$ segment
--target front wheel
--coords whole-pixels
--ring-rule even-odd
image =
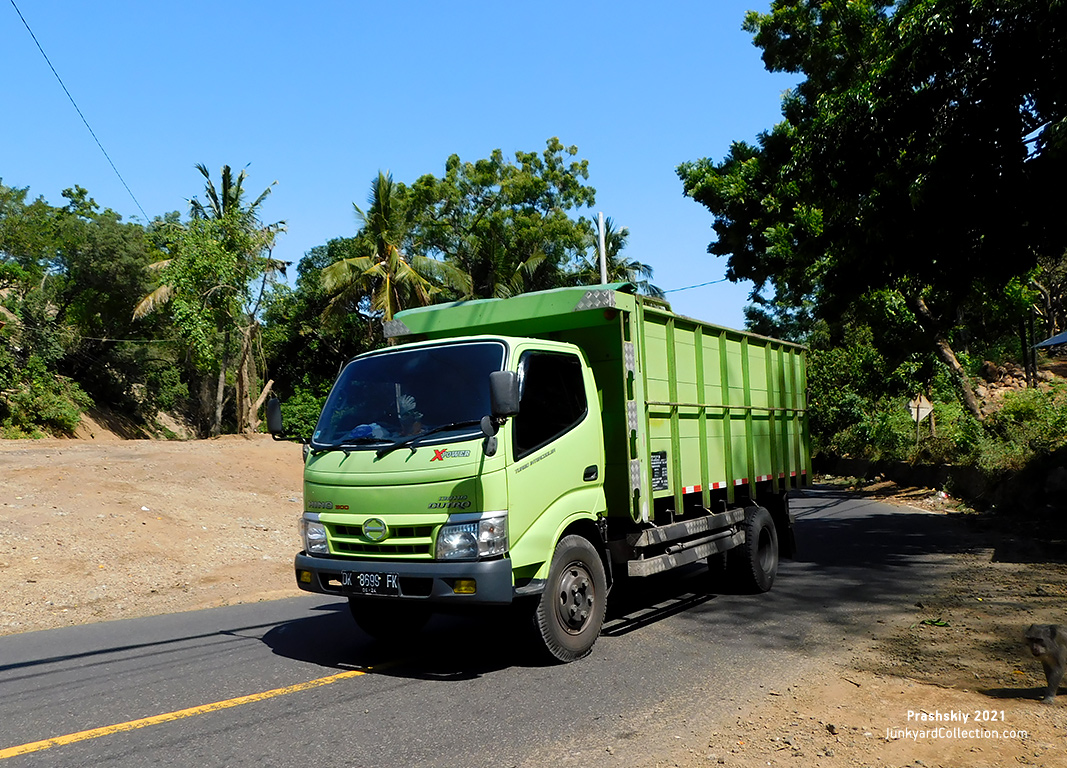
[[[761,507],[748,507],[746,511],[744,526],[746,537],[745,543],[728,552],[727,564],[733,582],[740,591],[752,593],[762,593],[770,590],[777,572],[779,560],[778,538],[772,517],[768,511]]]
[[[535,610],[534,621],[544,648],[552,658],[561,662],[575,661],[589,654],[601,630],[606,610],[607,584],[603,562],[593,545],[586,538],[576,535],[569,535],[560,540],[554,552],[545,589]]]
[[[349,598],[349,610],[359,628],[375,639],[386,642],[395,642],[409,639],[423,628],[430,616],[430,611],[420,605],[399,604],[388,601],[368,600]]]

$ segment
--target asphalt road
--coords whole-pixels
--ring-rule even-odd
[[[318,596],[0,637],[0,768],[27,766],[347,766],[376,767],[587,766],[650,763],[712,722],[724,721],[758,696],[803,682],[804,670],[855,642],[868,641],[873,621],[906,609],[946,572],[952,554],[966,547],[957,524],[947,517],[896,508],[820,489],[794,501],[801,555],[782,564],[773,591],[763,596],[713,594],[705,568],[654,577],[635,590],[614,594],[606,627],[590,657],[572,665],[545,666],[516,644],[504,616],[435,618],[416,644],[386,648],[357,631],[343,602]]]

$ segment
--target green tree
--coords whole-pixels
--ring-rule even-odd
[[[321,271],[324,288],[331,297],[327,311],[336,316],[364,296],[369,297],[369,310],[386,322],[391,321],[395,313],[406,307],[428,305],[444,284],[463,295],[469,294],[469,281],[463,273],[452,265],[409,250],[411,226],[408,189],[403,185],[395,183],[391,175],[380,172],[372,185],[367,211],[353,205],[361,227],[355,238],[346,245],[350,255],[344,255]]]
[[[749,13],[745,21],[770,70],[800,73],[806,78],[783,100],[783,122],[760,137],[757,147],[736,142],[722,164],[704,160],[678,167],[687,193],[712,210],[718,239],[709,250],[728,257],[728,277],[753,279],[758,291],[772,287],[778,300],[796,306],[812,295],[822,318],[840,317],[876,292],[897,293],[911,315],[912,346],[931,349],[953,373],[962,401],[978,419],[981,411],[953,346],[969,315],[1034,265],[1037,253],[1062,253],[1065,235],[1058,223],[1065,196],[1054,180],[1063,176],[1067,109],[1061,51],[1067,24],[1067,3],[977,0],[860,0],[848,3],[777,0],[768,14]]]
[[[322,270],[339,260],[347,250],[345,240],[334,240],[328,244],[312,248],[298,264],[295,285],[275,284],[263,311],[263,344],[268,370],[276,381],[275,390],[281,398],[286,399],[298,394],[301,390],[316,398],[325,396],[342,361],[373,347],[372,329],[377,323],[372,321],[366,296],[353,294],[351,306],[340,301],[335,304],[335,313],[327,314],[327,322],[322,321],[331,300],[321,281]],[[287,419],[290,409],[286,407]]]
[[[49,205],[41,197],[28,203],[28,189],[11,188],[0,184],[0,435],[5,437],[40,436],[46,432],[70,434],[78,424],[80,410],[90,403],[78,385],[58,374],[58,367],[67,349],[70,334],[55,312],[55,300],[61,277],[58,273],[58,231],[62,211]]]
[[[583,183],[588,177],[588,160],[571,160],[578,154],[577,146],[566,147],[556,138],[551,138],[542,152],[516,152],[514,163],[507,160],[498,148],[488,158],[466,163],[455,154],[448,158],[442,178],[427,174],[417,180],[411,190],[412,239],[418,251],[453,265],[470,277],[471,294],[477,298],[504,297],[531,290],[557,287],[566,281],[566,266],[587,243],[588,220],[570,218],[569,210],[594,205],[596,191]]]
[[[220,187],[216,188],[205,165],[195,166],[205,179],[206,205],[194,197],[190,202],[190,220],[185,224],[171,226],[168,248],[171,256],[152,265],[159,275],[159,287],[143,298],[134,311],[134,318],[143,317],[169,303],[176,327],[190,345],[199,367],[219,370],[209,431],[214,436],[221,432],[228,368],[234,363],[236,427],[239,432],[254,431],[258,426],[257,413],[272,383],[268,382],[259,388],[256,349],[261,329],[259,311],[273,277],[286,266],[270,256],[276,236],[285,229],[284,222],[263,225],[259,217],[260,208],[274,185],[267,188],[250,204],[245,203],[243,183],[248,174],[243,170],[235,176],[229,166],[222,166]]]

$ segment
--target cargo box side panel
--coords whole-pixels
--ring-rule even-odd
[[[646,394],[644,413],[648,431],[649,452],[644,461],[649,470],[648,489],[658,508],[678,515],[697,504],[709,508],[712,496],[732,502],[739,496],[757,498],[760,493],[777,493],[807,477],[809,462],[804,401],[804,352],[796,345],[708,325],[655,308],[639,307],[639,341]]]
[[[701,430],[701,417],[704,410],[700,407],[698,365],[702,350],[698,344],[700,326],[676,318],[673,323],[673,363],[671,368],[675,382],[672,392],[673,402],[677,402],[675,423],[678,436],[676,462],[678,466],[677,484],[685,495],[696,493],[706,482],[704,470],[707,447],[706,439]]]
[[[672,429],[672,384],[667,333],[667,317],[646,310],[641,327],[642,365],[645,388],[646,406],[645,411],[649,452],[647,459],[648,479],[646,486],[649,498],[653,499],[671,496],[674,492],[674,476],[673,460],[676,455],[674,443],[677,436]]]
[[[770,355],[772,350],[767,346],[750,342],[747,346],[749,366],[749,399],[751,406],[749,410],[748,429],[749,439],[752,445],[753,465],[750,477],[751,482],[766,482],[776,478],[771,423],[773,415],[771,400],[768,389],[768,373],[771,366]]]
[[[731,473],[727,463],[727,450],[728,413],[724,405],[728,400],[728,389],[723,389],[726,382],[720,351],[724,346],[724,332],[706,329],[702,334],[702,358],[703,381],[702,396],[699,401],[704,404],[708,470],[703,486],[705,506],[710,505],[710,492],[725,489]]]
[[[731,473],[726,482],[734,488],[748,484],[751,473],[750,447],[748,427],[750,400],[746,385],[748,379],[747,362],[747,340],[741,336],[730,334],[725,339],[726,358],[724,376],[728,384],[728,420],[730,432],[730,461]]]

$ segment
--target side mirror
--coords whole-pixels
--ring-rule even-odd
[[[280,436],[284,435],[283,421],[282,416],[280,401],[277,397],[271,397],[266,404],[266,420],[269,433],[273,436]]]
[[[517,373],[510,371],[494,371],[489,375],[491,415],[495,418],[500,419],[519,414],[519,385]]]

